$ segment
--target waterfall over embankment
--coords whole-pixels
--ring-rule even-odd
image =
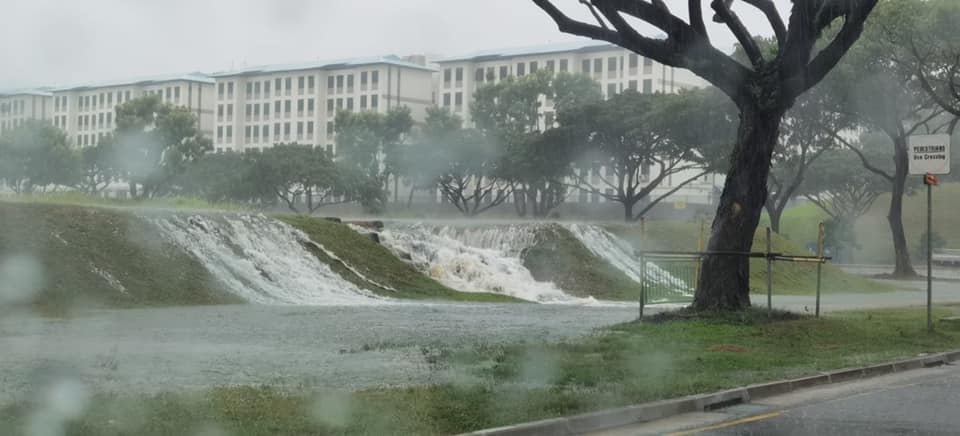
[[[212,275],[228,289],[249,302],[264,304],[333,305],[351,305],[377,303],[384,300],[342,278],[308,251],[303,244],[309,241],[306,235],[288,225],[261,215],[174,215],[145,217],[160,229],[167,238],[199,259]]]
[[[550,282],[537,281],[523,265],[522,252],[536,242],[538,224],[484,225],[473,226],[418,224],[395,224],[387,227],[381,234],[382,242],[401,256],[406,257],[422,272],[450,287],[464,292],[492,292],[541,303],[582,304],[594,302],[589,298],[580,298],[569,295]]]

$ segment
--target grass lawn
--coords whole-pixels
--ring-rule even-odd
[[[60,313],[81,307],[132,307],[240,303],[240,299],[223,288],[194,257],[166,241],[156,228],[128,211],[101,207],[84,207],[45,203],[0,202],[0,258],[4,263],[0,278],[0,288],[10,284],[13,293],[18,293],[18,282],[26,294],[14,302],[33,305],[45,312]]]
[[[557,344],[477,344],[441,350],[425,356],[425,364],[441,368],[456,367],[471,375],[464,383],[376,389],[350,393],[324,391],[310,388],[226,387],[199,392],[150,395],[100,394],[87,403],[89,407],[72,416],[69,409],[25,400],[0,410],[0,434],[22,434],[31,416],[56,417],[60,411],[68,434],[76,436],[135,434],[141,435],[204,434],[258,435],[312,435],[447,434],[729,388],[747,384],[808,375],[826,370],[872,364],[960,347],[960,332],[943,329],[927,334],[921,308],[834,313],[823,319],[804,317],[772,321],[761,311],[703,319],[621,324],[586,337]],[[937,307],[936,315],[954,314],[953,308]]]
[[[366,236],[354,231],[344,224],[324,219],[305,216],[281,215],[276,218],[299,229],[308,235],[311,239],[336,255],[349,265],[374,282],[395,289],[391,290],[377,287],[359,277],[344,266],[318,251],[313,251],[321,260],[329,265],[341,276],[359,286],[385,296],[410,299],[439,299],[457,301],[490,302],[516,302],[520,300],[507,296],[489,293],[476,293],[455,291],[422,274],[410,265],[402,261],[386,248]]]
[[[190,197],[164,197],[148,199],[125,199],[103,198],[79,192],[69,192],[37,193],[35,194],[0,196],[0,201],[13,203],[48,204],[82,206],[101,206],[146,208],[179,209],[214,210],[242,212],[251,210],[242,204],[222,202],[212,203],[202,199]]]
[[[634,246],[649,250],[696,251],[700,230],[698,224],[689,222],[667,221],[652,221],[645,224],[645,232],[641,232],[640,225],[614,225],[606,226],[610,231],[631,242]],[[816,289],[816,263],[804,263],[775,262],[773,266],[773,293],[777,295],[813,295]],[[836,293],[865,293],[894,291],[895,287],[844,272],[836,267],[828,264],[823,266],[822,289],[823,294]],[[751,292],[766,294],[766,260],[752,258],[750,272]],[[801,255],[811,255],[804,248],[774,233],[772,240],[772,251],[786,254]],[[755,235],[752,251],[764,251],[766,246],[765,230],[762,226]],[[705,228],[705,238],[709,236],[709,228]]]

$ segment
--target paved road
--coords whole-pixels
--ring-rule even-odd
[[[960,430],[960,367],[951,365],[943,367],[903,372],[871,379],[813,388],[709,413],[692,413],[632,427],[597,433],[594,436],[616,436],[656,434],[722,436],[744,436],[761,435],[782,436],[805,435],[841,436],[894,435],[957,435]]]

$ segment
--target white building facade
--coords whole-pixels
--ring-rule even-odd
[[[435,73],[434,69],[393,56],[288,65],[261,66],[213,74],[216,81],[216,103],[213,141],[216,151],[241,151],[267,148],[279,143],[295,143],[322,147],[335,154],[335,117],[339,110],[384,113],[395,107],[405,106],[410,108],[415,121],[423,121],[427,109],[434,104],[433,77]]]
[[[50,120],[54,125],[64,131],[73,145],[79,147],[95,146],[107,135],[113,132],[116,127],[116,107],[128,101],[148,95],[157,95],[165,103],[188,109],[197,116],[200,132],[208,138],[213,134],[214,81],[210,76],[202,73],[191,73],[187,74],[160,76],[145,78],[121,80],[52,89],[52,110]]]
[[[0,92],[0,134],[18,127],[28,120],[49,120],[52,116],[52,95],[49,91],[42,89],[30,89],[5,92]]]

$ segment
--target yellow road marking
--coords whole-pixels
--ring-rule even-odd
[[[737,420],[706,427],[680,432],[668,434],[667,436],[685,436],[692,435],[704,432],[722,429],[748,423],[760,421],[780,416],[783,412],[775,412],[767,414],[754,416]]]

